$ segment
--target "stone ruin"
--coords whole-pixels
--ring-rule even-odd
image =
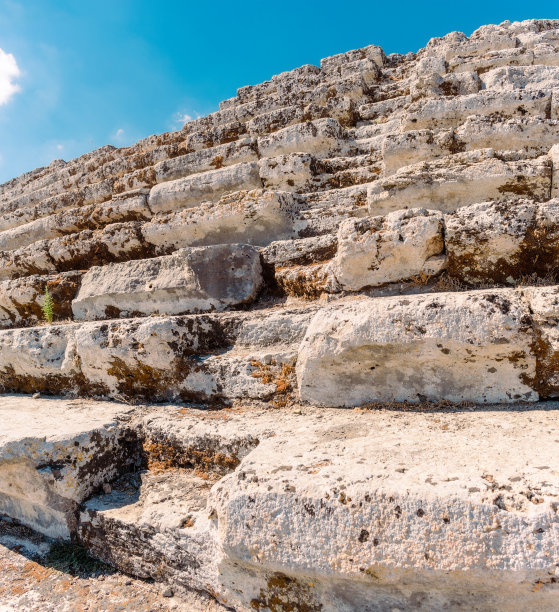
[[[417,53],[387,55],[376,45],[340,54],[240,89],[214,113],[187,123],[181,131],[149,137],[128,148],[104,147],[67,163],[60,160],[0,185],[0,513],[49,539],[74,542],[124,573],[166,584],[178,595],[196,594],[211,609],[320,612],[407,610],[559,610],[559,364],[559,20],[532,20],[481,27],[469,37],[457,32],[433,39]],[[55,300],[55,321],[47,325],[42,314],[45,286]]]

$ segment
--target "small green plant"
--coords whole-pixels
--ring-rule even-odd
[[[53,299],[49,291],[48,286],[45,286],[44,299],[42,307],[42,311],[45,319],[50,325],[53,320],[55,304]]]

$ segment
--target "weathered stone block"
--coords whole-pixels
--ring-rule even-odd
[[[72,318],[71,304],[78,291],[82,276],[82,272],[67,272],[61,274],[46,276],[40,276],[36,275],[14,280],[0,282],[0,327],[13,327],[33,325],[45,320],[42,310],[45,289],[47,286],[54,302],[54,320],[58,321]]]
[[[0,233],[0,251],[10,250],[22,248],[40,240],[51,239],[87,229],[92,230],[100,228],[112,223],[121,222],[148,220],[153,216],[147,205],[147,195],[137,195],[137,196],[125,199],[116,199],[106,203],[86,206],[46,216]]]
[[[313,179],[317,174],[316,160],[312,155],[305,153],[294,153],[272,158],[264,158],[259,161],[260,173],[263,187],[267,189],[288,191],[295,192],[305,192],[311,189]]]
[[[439,212],[422,209],[410,209],[389,214],[385,217],[369,217],[362,219],[349,219],[341,223],[338,233],[338,248],[335,256],[328,266],[328,273],[334,283],[344,290],[353,291],[411,278],[433,268],[432,258],[441,255],[444,249],[443,232],[443,215]],[[435,267],[440,269],[444,267],[445,257],[438,257]]]
[[[0,513],[6,514],[39,532],[52,538],[68,540],[76,534],[78,505],[104,484],[134,467],[139,457],[139,447],[130,444],[137,436],[118,421],[118,416],[126,411],[121,404],[99,402],[92,406],[85,406],[80,402],[57,399],[34,399],[30,397],[4,396],[0,399],[0,419],[2,423],[0,434]]]
[[[178,157],[162,161],[154,166],[155,178],[158,183],[179,179],[197,173],[210,171],[240,163],[255,161],[258,159],[255,140],[251,138],[245,138],[237,141],[216,146],[209,149],[204,149]]]
[[[204,203],[198,207],[156,218],[142,226],[141,233],[146,243],[162,250],[217,244],[246,243],[257,245],[265,245],[272,241],[291,237],[295,234],[294,223],[299,206],[290,193],[278,191],[251,190],[225,195],[216,203]]]
[[[555,273],[559,251],[559,201],[553,200],[539,204],[530,200],[506,201],[498,203],[482,203],[460,209],[453,214],[445,216],[445,242],[448,259],[448,270],[451,275],[468,283],[501,283],[514,284],[533,274],[544,277]]]
[[[487,116],[496,113],[507,116],[535,116],[543,118],[548,117],[551,101],[551,93],[542,91],[534,92],[526,92],[522,91],[507,93],[488,91],[483,91],[476,94],[451,98],[438,98],[417,101],[409,107],[403,122],[403,130],[446,128],[456,126],[464,122],[467,117],[473,115]]]
[[[478,403],[532,401],[539,397],[531,384],[535,373],[536,358],[532,351],[533,336],[529,309],[513,290],[498,289],[475,292],[364,299],[344,306],[323,308],[312,320],[300,349],[297,364],[297,373],[300,398],[309,403],[333,406],[354,406],[373,401],[469,400]]]
[[[223,195],[232,191],[245,190],[261,187],[261,181],[258,172],[258,164],[254,162],[248,162],[231,166],[156,185],[150,192],[148,204],[151,210],[155,213],[167,212],[197,206],[204,201],[216,201]]]
[[[462,206],[491,199],[501,199],[511,195],[523,196],[539,201],[548,200],[551,183],[551,166],[547,155],[534,160],[518,161],[503,161],[496,156],[492,149],[477,151],[454,155],[430,162],[425,162],[402,168],[392,176],[376,181],[369,186],[368,193],[369,212],[373,215],[383,214],[403,208],[420,206],[445,212],[451,212]]]
[[[335,119],[319,119],[298,124],[285,128],[267,136],[258,138],[258,149],[261,157],[275,157],[295,153],[308,153],[323,157],[327,157],[341,148],[344,137],[344,130]]]
[[[92,268],[84,275],[78,295],[71,304],[75,320],[90,320],[128,316],[145,316],[155,314],[183,314],[225,309],[229,307],[249,303],[254,300],[262,284],[262,273],[259,253],[255,248],[247,245],[219,245],[198,248],[182,249],[171,255]]]

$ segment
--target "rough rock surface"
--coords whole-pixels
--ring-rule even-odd
[[[142,465],[124,474],[81,505],[77,523],[78,540],[101,559],[132,575],[166,581],[177,595],[194,589],[211,593],[219,602],[238,610],[273,609],[276,601],[283,601],[279,609],[311,609],[331,611],[343,609],[437,609],[454,608],[554,610],[558,593],[556,569],[559,482],[554,461],[559,433],[555,403],[509,408],[501,405],[477,412],[467,408],[437,408],[417,412],[395,407],[352,412],[318,408],[284,409],[279,431],[276,412],[248,407],[218,412],[173,406],[129,408],[120,430],[135,431]],[[11,397],[23,418],[38,409],[42,400]],[[65,408],[70,416],[75,408],[67,403]],[[68,466],[69,475],[79,468]]]
[[[59,160],[0,185],[0,394],[0,512],[12,518],[0,521],[0,542],[46,565],[45,551],[58,540],[89,553],[144,581],[157,581],[177,609],[301,611],[358,610],[557,610],[559,555],[556,404],[559,393],[559,20],[541,19],[480,27],[469,37],[457,31],[433,40],[416,53],[387,55],[375,45],[333,56],[240,89],[213,114],[189,122],[179,131],[149,137],[127,148],[104,147],[69,162]],[[41,580],[32,579],[32,591],[9,587],[0,576],[0,608],[71,609],[83,601],[82,583],[73,582],[68,597],[47,599]],[[6,575],[43,576],[42,565],[25,566],[0,552]],[[99,610],[125,605],[119,593],[111,603],[101,596]],[[45,304],[45,288],[53,298],[53,324]],[[58,576],[45,575],[45,584],[62,590]],[[145,602],[167,609],[151,594]],[[179,402],[158,409],[152,402]]]
[[[67,539],[75,530],[77,504],[95,492],[101,484],[112,479],[122,471],[134,466],[135,458],[128,448],[132,434],[124,428],[118,427],[117,416],[125,411],[117,404],[97,403],[94,410],[85,402],[41,399],[22,402],[21,398],[3,395],[0,409],[3,426],[0,436],[0,512],[17,519],[47,536]]]
[[[71,304],[75,319],[84,320],[157,314],[177,314],[221,310],[234,306],[249,303],[254,300],[262,284],[260,257],[257,250],[247,245],[218,245],[212,246],[179,250],[171,255],[92,268],[83,277],[78,294]]]

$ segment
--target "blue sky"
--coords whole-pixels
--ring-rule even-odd
[[[183,119],[215,111],[220,100],[233,96],[239,86],[261,82],[278,73],[305,64],[318,64],[322,57],[370,44],[380,44],[387,53],[415,51],[430,39],[456,29],[469,34],[482,24],[536,17],[559,18],[559,1],[505,2],[366,2],[341,0],[260,2],[151,0],[0,0],[0,182],[58,158],[67,160],[105,144],[125,146],[147,135],[179,128]]]

